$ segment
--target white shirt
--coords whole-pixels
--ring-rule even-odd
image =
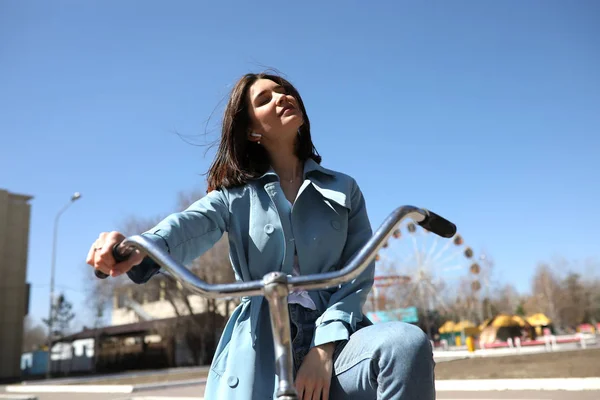
[[[313,310],[316,310],[316,306],[313,300],[309,296],[307,291],[303,290],[296,290],[291,292],[288,296],[288,304],[299,304],[306,308]],[[300,267],[297,254],[295,248],[294,250],[295,252],[294,257],[293,272],[292,276],[300,276]],[[286,211],[291,223],[291,214],[292,204],[288,199],[287,203],[289,206]]]

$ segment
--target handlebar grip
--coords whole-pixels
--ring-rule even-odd
[[[109,275],[108,275],[103,272],[99,270],[95,270],[94,273],[96,277],[100,279],[104,279],[108,278]]]
[[[114,245],[112,251],[112,255],[116,263],[120,263],[125,261],[129,258],[133,251],[134,250],[130,247],[125,247],[122,251],[119,246],[120,246],[122,242],[121,242]]]
[[[435,213],[431,211],[424,209],[426,215],[424,220],[418,224],[425,229],[438,235],[445,238],[450,238],[454,236],[456,232],[456,225]]]
[[[112,255],[116,263],[119,263],[127,260],[131,254],[131,252],[123,252],[119,250],[119,245],[122,243],[118,243],[113,246],[112,251]],[[104,279],[108,278],[109,275],[108,275],[101,271],[97,270],[94,271],[96,277],[100,279]]]

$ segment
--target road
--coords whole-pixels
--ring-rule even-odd
[[[494,391],[492,392],[440,392],[437,396],[437,400],[570,400],[575,398],[578,400],[596,400],[600,399],[600,391],[579,391],[575,392],[571,391]]]
[[[600,399],[600,391],[580,391],[576,392],[568,391],[505,391],[483,392],[444,392],[438,392],[437,400],[569,400],[573,398],[580,400],[596,400]],[[38,400],[79,400],[83,398],[86,400],[126,400],[130,399],[141,400],[145,397],[151,397],[155,400],[159,400],[163,396],[165,400],[170,399],[175,400],[177,397],[201,399],[204,389],[203,385],[191,386],[176,388],[135,392],[131,394],[73,394],[59,393],[51,394],[41,393],[35,395]],[[4,390],[4,387],[0,387],[0,399],[7,394]],[[16,393],[14,398],[18,398]]]

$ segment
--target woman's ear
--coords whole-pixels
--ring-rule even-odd
[[[254,132],[249,132],[248,135],[248,140],[254,142],[258,142],[256,143],[260,144],[260,140],[262,137],[262,135]]]

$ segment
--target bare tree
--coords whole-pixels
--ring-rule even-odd
[[[561,321],[566,327],[575,327],[585,321],[586,312],[589,308],[588,299],[586,289],[587,289],[581,281],[579,274],[571,272],[566,277],[561,283],[560,302],[558,313]]]
[[[590,308],[588,312],[589,313],[588,317],[590,322],[595,323],[600,323],[600,279],[595,279],[589,283],[588,291],[588,295],[590,299]]]
[[[525,316],[537,313],[545,313],[557,328],[573,328],[582,323],[600,323],[600,269],[597,260],[571,261],[557,257],[548,262],[539,263],[532,279],[530,293],[520,294],[511,283],[502,283],[495,277],[493,260],[486,255],[477,259],[481,267],[479,274],[472,274],[457,282],[449,281],[436,282],[434,286],[435,295],[414,281],[378,289],[376,299],[372,290],[365,309],[387,310],[399,307],[416,306],[424,319],[425,310],[434,309],[444,318],[456,321],[464,319],[480,322],[501,313]],[[377,266],[377,275],[393,275],[398,273],[399,267],[390,260],[381,260]],[[472,284],[474,279],[478,280],[482,290],[476,290]]]
[[[397,279],[392,278],[383,282],[376,281],[368,296],[365,306],[365,311],[390,310],[411,306],[422,307],[419,297],[415,295],[413,288],[416,282],[407,280],[405,275],[400,275],[400,269],[396,263],[388,259],[378,261],[376,268],[376,277],[400,277]]]
[[[24,320],[23,340],[22,347],[22,351],[26,352],[34,350],[46,344],[47,342],[47,329],[43,325],[34,323],[31,317],[27,316]]]
[[[516,311],[521,301],[521,297],[515,288],[512,284],[506,284],[499,288],[494,294],[491,300],[493,306],[497,313],[514,314]]]
[[[498,311],[493,309],[492,294],[493,289],[500,286],[496,276],[495,262],[493,258],[486,250],[482,250],[478,262],[481,268],[478,277],[481,287],[480,299],[481,319],[483,321],[493,317]]]
[[[480,300],[477,291],[474,291],[472,285],[472,280],[468,278],[463,278],[456,284],[449,287],[447,298],[448,310],[443,310],[446,319],[455,321],[466,320],[478,323],[481,317],[480,307]]]
[[[532,281],[532,290],[529,296],[524,301],[524,309],[527,314],[540,312],[546,314],[557,328],[574,328],[578,325],[585,322],[597,322],[600,318],[600,280],[597,275],[597,262],[588,259],[583,263],[558,258],[549,263],[540,263],[537,268]]]
[[[582,267],[580,268],[584,293],[583,292],[584,302],[584,322],[596,323],[600,322],[600,263],[595,259],[590,258],[581,263]]]
[[[52,326],[53,328],[52,332],[50,332],[50,341],[67,335],[70,330],[70,325],[75,316],[73,309],[73,304],[67,300],[65,294],[61,293],[57,297],[52,306],[52,311],[50,317],[42,320],[48,327]]]
[[[197,308],[197,298],[187,289],[167,275],[159,274],[152,278],[145,285],[135,285],[128,281],[127,277],[103,280],[91,279],[90,303],[97,320],[101,320],[106,309],[110,307],[114,293],[127,294],[136,302],[141,303],[150,295],[156,300],[160,299],[169,302],[176,321],[170,325],[161,324],[159,330],[166,341],[179,340],[185,341],[195,363],[209,362],[217,342],[224,319],[216,314],[223,313],[226,320],[231,308],[240,302],[235,299],[221,301],[225,305],[218,310],[217,300],[203,298],[204,307]],[[209,283],[222,283],[235,280],[228,256],[229,248],[226,233],[212,248],[195,260],[187,267],[202,279]],[[130,216],[122,224],[120,231],[127,236],[141,233],[150,229],[163,219],[166,215],[151,217]],[[180,192],[177,196],[176,210],[180,211],[186,209],[205,194],[197,189],[187,192]]]
[[[542,263],[537,266],[532,282],[532,291],[531,296],[534,298],[528,302],[528,312],[531,312],[534,307],[540,312],[546,314],[556,325],[561,326],[559,308],[561,293],[561,287],[559,279],[557,275],[548,263]]]

